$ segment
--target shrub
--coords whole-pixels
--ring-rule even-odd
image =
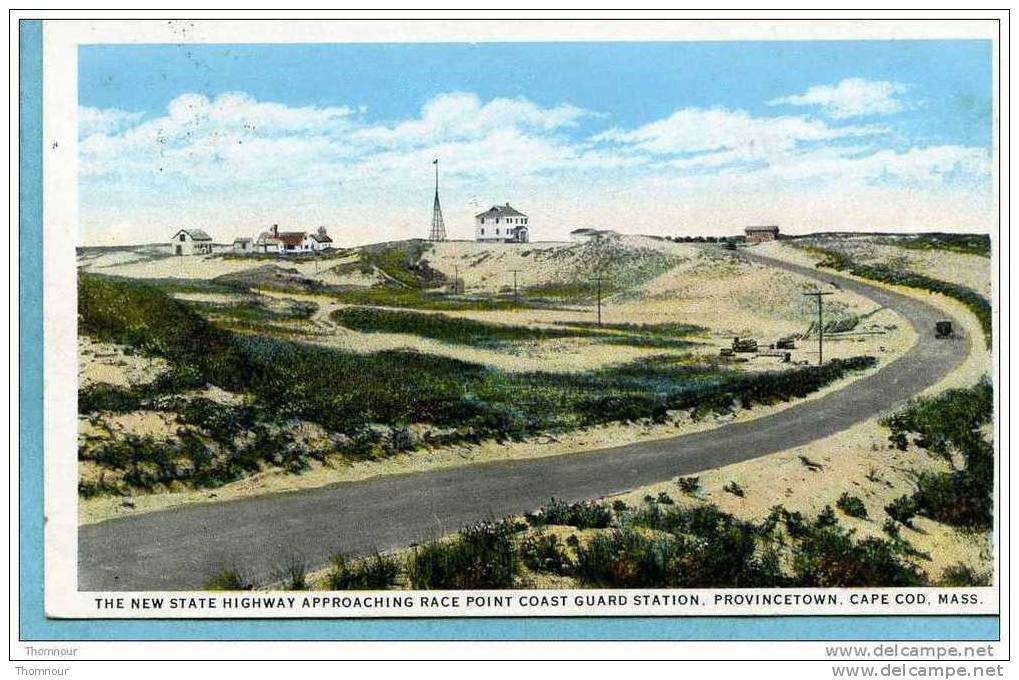
[[[950,461],[953,449],[965,454],[981,440],[980,428],[993,419],[993,387],[986,377],[980,380],[976,386],[966,389],[951,389],[935,397],[912,400],[904,409],[882,420],[881,424],[891,429],[890,440],[899,450],[905,450],[911,433],[915,444]]]
[[[842,253],[812,246],[811,249],[823,255],[824,259],[816,265],[840,271],[847,271],[852,275],[895,285],[901,285],[946,295],[960,301],[977,317],[984,335],[986,346],[990,349],[992,342],[992,310],[990,302],[983,296],[969,288],[905,270],[876,265],[868,265],[857,263]]]
[[[399,573],[400,569],[398,561],[393,557],[377,553],[372,557],[353,562],[348,562],[341,556],[335,556],[332,561],[332,566],[327,578],[330,590],[375,590],[388,588],[394,584]]]
[[[395,426],[390,428],[387,434],[385,443],[387,451],[394,452],[404,452],[413,450],[416,446],[413,435],[409,428],[402,426]]]
[[[527,516],[528,522],[534,526],[547,525],[556,525],[573,526],[580,529],[605,528],[611,525],[613,520],[613,513],[608,507],[601,503],[590,501],[586,501],[570,504],[558,499],[552,498],[549,503],[537,512]]]
[[[971,567],[960,563],[947,567],[943,570],[939,585],[943,587],[973,587],[988,586],[992,585],[992,572],[989,570],[978,572]]]
[[[687,509],[652,504],[629,516],[629,525],[668,533],[684,540],[682,559],[676,564],[677,570],[670,575],[668,584],[686,587],[721,587],[750,586],[771,587],[783,583],[773,539],[774,524],[766,523],[759,525],[741,521],[713,506],[699,506]]]
[[[536,533],[526,537],[522,542],[520,548],[520,556],[525,566],[533,571],[550,572],[562,575],[568,573],[573,565],[565,546],[555,534]]]
[[[843,492],[836,503],[836,507],[843,511],[847,516],[864,519],[868,517],[868,513],[865,505],[859,497],[850,495],[848,492]]]
[[[206,584],[205,590],[222,591],[234,591],[251,590],[253,585],[240,571],[235,568],[228,568],[222,570]]]
[[[298,591],[307,589],[307,564],[299,557],[293,554],[286,562],[282,570],[282,574],[284,578],[283,585],[283,589]]]
[[[913,528],[912,518],[917,514],[917,507],[915,502],[911,496],[903,495],[896,499],[885,507],[885,512],[894,520],[908,527]]]
[[[408,564],[408,575],[413,587],[419,589],[459,589],[504,588],[512,586],[519,570],[519,556],[514,536],[514,526],[506,522],[485,522],[462,528],[457,535],[450,540],[436,541],[417,547]]]
[[[993,499],[989,490],[994,487],[992,475],[979,475],[969,470],[949,473],[922,473],[917,481],[917,489],[912,498],[917,513],[942,523],[954,526],[976,529],[990,529],[993,525]]]
[[[914,400],[903,410],[887,418],[882,423],[891,429],[890,440],[901,449],[905,449],[912,434],[914,443],[953,463],[955,453],[962,454],[964,468],[943,473],[926,472],[919,475],[916,489],[908,504],[902,499],[895,501],[903,506],[896,511],[908,510],[946,524],[972,529],[987,530],[993,526],[993,445],[984,438],[981,428],[993,419],[993,396],[991,382],[985,377],[973,388],[949,390],[934,398]]]
[[[608,534],[599,534],[577,548],[577,557],[574,575],[586,584],[610,587],[653,587],[668,584],[674,561],[678,559],[681,548],[678,540],[673,537],[649,537],[631,529],[618,529]]]
[[[678,485],[684,494],[695,494],[699,491],[700,487],[699,477],[695,476],[690,476],[688,477],[682,477],[677,480]]]
[[[673,505],[675,501],[665,492],[663,491],[658,494],[656,501],[657,503],[667,505]]]
[[[740,498],[745,498],[745,491],[738,483],[734,481],[730,481],[723,487],[723,491],[727,492]]]
[[[868,537],[858,541],[854,540],[854,532],[843,528],[836,521],[833,525],[828,516],[819,516],[814,522],[803,526],[794,548],[793,567],[795,584],[801,587],[883,587],[924,585],[926,580],[916,567],[902,559],[893,545],[882,539]]]

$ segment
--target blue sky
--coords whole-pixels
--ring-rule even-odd
[[[253,233],[275,222],[302,229],[325,223],[351,242],[418,236],[430,217],[429,157],[442,157],[444,205],[452,234],[467,237],[474,210],[507,200],[532,215],[537,237],[558,238],[575,226],[605,226],[652,233],[733,233],[750,221],[778,222],[797,232],[823,228],[988,230],[991,215],[991,44],[984,41],[857,41],[849,42],[555,43],[310,45],[84,45],[79,52],[82,241],[162,240],[162,232],[184,221],[210,229],[218,239]],[[852,222],[843,207],[868,204]]]

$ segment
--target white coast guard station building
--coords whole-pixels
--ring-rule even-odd
[[[528,216],[506,204],[504,205],[497,205],[475,216],[475,240],[481,242],[528,243],[529,239],[529,231]]]

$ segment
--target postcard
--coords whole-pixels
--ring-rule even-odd
[[[997,616],[1001,588],[999,514],[1004,496],[998,423],[999,165],[998,22],[426,21],[107,21],[42,24],[42,240],[22,236],[21,246],[42,249],[46,617],[92,619],[618,617]]]

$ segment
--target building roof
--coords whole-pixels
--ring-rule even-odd
[[[747,226],[744,231],[748,233],[753,232],[778,232],[780,228],[776,225],[761,225],[759,226]]]
[[[174,236],[182,232],[186,233],[193,241],[212,241],[212,238],[207,233],[200,229],[180,229]]]
[[[570,236],[582,236],[586,235],[591,236],[607,236],[615,234],[614,230],[607,229],[585,228],[579,228],[571,231]]]
[[[239,238],[235,238],[234,243],[249,243],[253,241],[253,239],[249,237],[237,237]]]
[[[298,246],[304,241],[307,236],[307,232],[277,232],[276,239],[285,245],[292,246]]]
[[[320,233],[313,233],[309,235],[313,239],[321,243],[330,243],[334,241],[327,235]]]
[[[477,214],[475,218],[492,217],[526,217],[526,215],[513,208],[508,203],[501,206],[497,205],[484,212]]]

